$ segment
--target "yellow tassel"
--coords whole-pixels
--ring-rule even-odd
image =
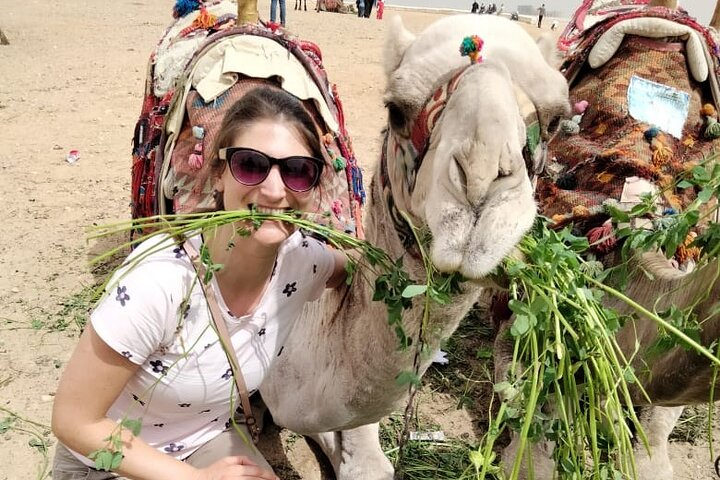
[[[595,134],[598,135],[603,135],[606,131],[608,127],[607,124],[603,123],[601,123],[595,130]]]
[[[653,165],[656,167],[660,167],[666,164],[671,160],[673,153],[671,149],[663,143],[661,137],[659,136],[652,139],[651,144],[651,150],[653,150],[652,159]]]
[[[588,217],[590,214],[590,212],[587,207],[586,207],[582,205],[576,205],[572,210],[572,212],[573,216],[578,217]]]
[[[701,250],[699,247],[690,247],[690,244],[694,241],[697,236],[696,232],[690,232],[687,236],[683,243],[678,248],[675,254],[679,264],[683,264],[691,259],[697,262],[700,258]]]
[[[565,220],[565,216],[561,214],[556,214],[552,216],[551,219],[553,222],[554,223],[559,223]]]
[[[616,175],[606,172],[602,172],[596,176],[597,181],[601,183],[606,184],[613,180],[615,176]]]
[[[712,104],[706,103],[701,109],[701,115],[706,116],[710,116],[715,117],[717,112],[716,111],[716,110]]]
[[[689,135],[683,140],[682,144],[688,148],[693,148],[695,144],[695,138],[691,135]]]

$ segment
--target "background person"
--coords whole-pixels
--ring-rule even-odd
[[[538,13],[538,19],[537,26],[538,28],[542,28],[542,22],[546,12],[545,4],[544,3],[537,9]]]
[[[277,0],[271,0],[270,13],[270,20],[272,23],[276,23],[276,14],[278,3],[279,1],[280,15],[280,22],[283,27],[287,26],[286,25],[286,0]]]
[[[96,471],[87,456],[94,451],[108,447],[108,437],[118,433],[118,420],[139,418],[143,425],[138,436],[122,430],[122,460],[116,473],[134,479],[211,480],[222,479],[277,480],[266,460],[231,428],[231,405],[239,405],[227,356],[212,325],[207,296],[198,283],[194,267],[183,246],[154,237],[140,244],[117,273],[96,308],[59,382],[53,409],[52,428],[59,441],[53,467],[53,480],[117,478],[113,474]],[[228,224],[186,239],[198,252],[205,247],[212,263],[224,265],[205,288],[213,292],[223,315],[214,321],[226,323],[248,391],[257,390],[273,359],[277,358],[305,302],[316,300],[326,288],[344,284],[346,256],[283,222],[265,221],[246,236],[238,235],[237,229],[251,225]],[[219,210],[256,210],[260,212],[305,211],[316,209],[320,177],[325,164],[316,126],[298,99],[282,90],[267,88],[252,89],[228,110],[218,133],[210,166]]]

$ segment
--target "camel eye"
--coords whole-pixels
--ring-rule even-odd
[[[387,102],[386,106],[388,110],[389,118],[389,122],[392,128],[397,131],[405,131],[407,124],[407,117],[405,113],[405,110],[393,102]]]

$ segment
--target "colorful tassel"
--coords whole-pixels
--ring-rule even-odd
[[[470,58],[471,64],[474,64],[482,62],[482,58],[480,55],[484,42],[478,35],[474,35],[470,36],[465,36],[459,48],[460,56],[467,56]]]
[[[650,147],[653,152],[652,157],[652,161],[654,166],[659,168],[660,167],[667,164],[672,158],[673,154],[672,150],[668,146],[663,143],[662,139],[663,138],[659,136],[652,139]]]
[[[339,216],[342,212],[342,202],[338,199],[334,199],[331,205],[331,209],[333,213],[337,216]]]
[[[201,4],[200,0],[177,0],[175,5],[173,9],[173,17],[178,18],[183,17],[199,8]]]
[[[560,123],[560,129],[564,134],[569,135],[574,135],[579,134],[580,130],[579,122],[575,122],[574,120],[563,119]]]
[[[199,142],[195,144],[193,152],[189,157],[188,163],[190,167],[195,170],[199,170],[202,166],[204,162],[203,153],[203,143]]]
[[[715,118],[711,117],[706,117],[706,121],[707,125],[704,132],[704,136],[708,139],[716,139],[720,137],[720,124]]]
[[[679,245],[675,254],[675,257],[680,265],[684,265],[690,260],[699,261],[701,250],[699,247],[689,246],[693,243],[697,236],[696,232],[689,232],[684,241],[683,244]]]
[[[580,218],[589,217],[591,213],[590,211],[586,206],[582,205],[576,205],[572,210],[572,215],[576,217],[582,217]]]
[[[574,104],[574,111],[578,114],[584,114],[587,109],[589,105],[589,102],[585,100],[582,100]]]
[[[617,244],[617,239],[614,234],[611,221],[609,220],[600,225],[602,226],[595,227],[589,230],[586,235],[592,249],[601,254],[608,253],[614,249]]]
[[[332,144],[334,139],[334,138],[333,134],[329,133],[327,133],[323,135],[322,139],[325,146],[328,146]]]
[[[340,156],[337,156],[333,161],[333,166],[336,172],[343,171],[346,167],[346,162],[344,158]]]
[[[208,29],[214,26],[217,22],[217,17],[209,12],[205,6],[200,7],[200,12],[193,22],[193,27],[204,29]]]
[[[706,126],[704,132],[704,137],[711,140],[715,139],[720,138],[720,125],[717,120],[717,112],[714,106],[710,103],[703,105],[701,110],[701,114],[705,117],[705,122]]]
[[[705,116],[709,116],[716,117],[717,113],[715,107],[711,104],[707,103],[702,106],[701,111],[701,115]]]

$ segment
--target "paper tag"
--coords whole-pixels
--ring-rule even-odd
[[[445,435],[443,431],[438,431],[420,432],[411,431],[409,434],[409,439],[412,440],[419,441],[440,442],[445,441]]]
[[[682,131],[689,112],[690,95],[687,93],[670,86],[657,83],[632,75],[627,93],[628,107],[629,114],[637,120],[657,127],[678,139],[682,138]]]
[[[642,203],[642,199],[641,197],[643,194],[656,195],[658,190],[656,185],[645,179],[635,176],[626,178],[621,195],[620,202],[623,203]]]

